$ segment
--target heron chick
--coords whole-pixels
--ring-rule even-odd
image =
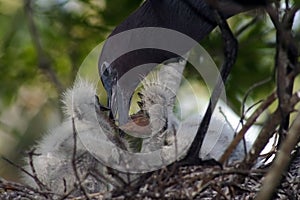
[[[36,155],[32,157],[32,164],[28,163],[25,167],[29,173],[34,169],[38,180],[42,183],[49,189],[59,195],[66,194],[72,192],[73,195],[77,195],[81,192],[78,185],[80,181],[88,193],[107,191],[113,181],[111,176],[107,174],[107,169],[91,152],[99,151],[108,157],[112,155],[109,149],[105,148],[106,143],[113,141],[121,148],[126,148],[125,140],[118,138],[117,130],[109,120],[105,112],[101,111],[100,105],[96,96],[96,86],[83,79],[78,79],[75,83],[73,87],[65,92],[62,99],[64,113],[67,117],[61,125],[51,130],[45,135],[42,138],[35,147],[35,151]],[[23,179],[29,186],[36,186],[39,184],[28,175],[24,175]],[[79,177],[75,177],[74,164],[77,171]],[[74,136],[78,140],[74,145]],[[76,146],[75,159],[74,156],[74,146]]]

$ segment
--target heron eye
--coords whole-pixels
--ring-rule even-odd
[[[110,63],[104,62],[101,67],[101,75],[103,76],[107,76],[105,77],[109,76],[110,72],[109,74],[109,66],[108,68],[109,64]]]

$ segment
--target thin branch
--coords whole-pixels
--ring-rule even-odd
[[[51,196],[55,193],[47,192],[42,192],[31,187],[18,183],[4,180],[4,179],[0,177],[0,196],[4,194],[4,192],[7,193],[5,199],[15,199],[17,195],[21,199],[25,198],[26,199],[51,199]],[[11,194],[12,192],[12,196]]]
[[[74,144],[73,146],[72,163],[73,170],[76,178],[78,182],[80,188],[86,198],[86,199],[90,199],[90,198],[86,190],[82,184],[82,182],[80,178],[79,174],[77,170],[76,160],[77,158],[76,153],[77,155],[77,136],[78,134],[75,126],[75,122],[74,117],[72,117],[72,121],[73,137]]]
[[[262,103],[261,104],[256,110],[249,118],[246,123],[238,133],[219,160],[219,162],[223,164],[230,156],[240,142],[244,137],[246,133],[249,129],[256,121],[257,119],[261,114],[266,109],[275,101],[277,96],[275,92],[272,93],[272,94],[268,96],[266,100]]]
[[[246,24],[240,28],[235,32],[236,37],[239,37],[243,32],[256,23],[257,23],[257,22],[259,19],[259,17],[257,16],[255,17],[250,21]]]
[[[43,190],[43,188],[46,188],[45,184],[42,183],[38,177],[38,175],[37,175],[33,161],[33,156],[34,156],[38,155],[37,156],[40,154],[36,154],[35,151],[37,149],[33,148],[32,150],[28,152],[29,160],[29,164],[31,168],[32,173],[35,181],[38,186],[39,186],[40,190]],[[50,190],[50,189],[47,188],[47,190],[51,191]]]
[[[241,112],[242,114],[240,118],[240,121],[238,125],[235,130],[235,136],[240,124],[243,126],[244,126],[244,119],[246,118],[246,114],[254,107],[263,101],[261,101],[261,100],[257,102],[252,105],[245,111],[246,102],[248,97],[252,91],[258,87],[263,85],[272,80],[271,79],[270,77],[266,79],[256,83],[251,86],[246,92],[243,99],[242,104],[242,108]],[[246,156],[247,152],[247,147],[245,138],[243,135],[243,140],[244,152]]]
[[[280,136],[279,139],[279,145],[284,138],[289,126],[289,115],[287,110],[289,106],[288,103],[290,98],[292,94],[294,82],[294,77],[290,78],[291,79],[287,78],[287,74],[291,72],[296,70],[295,66],[297,65],[299,53],[295,42],[292,33],[292,26],[294,21],[295,15],[298,9],[296,6],[290,9],[288,4],[286,4],[285,12],[281,20],[280,18],[279,9],[271,6],[267,7],[267,11],[276,29],[276,46],[275,67],[277,74],[277,95],[278,95],[280,111],[282,116],[286,116],[282,120],[279,131]]]
[[[32,174],[26,170],[22,167],[16,164],[7,158],[3,156],[1,156],[1,158],[10,164],[23,172],[29,176],[34,179],[34,181],[38,184],[39,188],[41,186],[40,190],[41,189],[45,189],[49,191],[50,191],[49,187],[48,189],[47,186],[40,181],[36,175]]]
[[[240,167],[245,167],[247,168],[252,166],[254,161],[265,146],[278,125],[279,124],[284,125],[288,129],[288,117],[294,106],[297,102],[291,102],[294,100],[290,99],[291,94],[294,77],[297,75],[296,69],[290,72],[287,70],[288,64],[286,63],[294,63],[289,60],[288,53],[286,53],[282,47],[282,37],[280,41],[278,36],[277,41],[277,57],[276,61],[277,69],[281,67],[277,72],[278,76],[277,81],[277,89],[278,87],[277,93],[279,97],[280,102],[278,107],[276,111],[274,112],[254,143],[253,147]],[[269,7],[267,9],[277,31],[281,33],[283,27],[279,21],[279,17],[278,10]],[[243,134],[238,136],[241,138],[237,138],[229,147],[219,161],[223,162],[229,157],[231,153],[234,149],[245,133],[241,132]],[[248,130],[252,124],[248,127],[243,128],[244,130]],[[259,115],[253,118],[254,119],[253,124]],[[286,55],[283,57],[286,59],[282,59],[282,55]],[[297,93],[293,96],[297,98]],[[285,121],[285,124],[280,122]],[[288,43],[292,40],[291,38]],[[289,22],[293,20],[288,20]],[[275,96],[273,98],[275,101]],[[283,42],[286,43],[286,41]]]
[[[271,199],[271,198],[276,191],[276,189],[280,183],[283,175],[286,170],[287,170],[288,166],[291,161],[291,154],[298,142],[300,142],[300,136],[299,132],[300,128],[300,112],[298,112],[298,114],[292,125],[286,138],[278,152],[274,162],[273,163],[270,170],[266,176],[264,180],[263,185],[261,189],[256,198],[256,200],[258,200]]]
[[[225,113],[223,111],[221,106],[217,107],[219,108],[219,111],[220,113],[223,117],[227,125],[233,130],[234,130],[234,127],[233,127]],[[234,132],[234,136],[236,133],[237,132]]]
[[[262,130],[261,130],[252,147],[250,151],[239,167],[241,169],[249,169],[253,166],[255,161],[272,136],[277,126],[281,123],[282,119],[282,117],[286,117],[281,115],[280,107],[278,106],[275,112],[270,116]],[[294,107],[300,100],[300,90],[293,94],[293,95],[289,101],[289,103],[288,114],[293,111],[294,111]]]
[[[245,107],[247,99],[252,91],[257,88],[269,82],[270,80],[271,82],[271,78],[269,78],[271,77],[267,78],[252,85],[246,92],[243,99],[242,104],[242,112],[241,110],[242,115],[242,119],[244,119],[245,115]]]

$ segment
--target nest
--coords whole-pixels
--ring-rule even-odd
[[[265,176],[271,165],[265,165],[259,169],[241,170],[234,167],[224,168],[217,166],[186,166],[180,167],[175,164],[171,166],[161,169],[150,174],[146,174],[135,187],[129,186],[115,189],[111,192],[90,194],[76,197],[68,196],[61,197],[58,199],[71,199],[75,200],[86,199],[114,199],[118,200],[127,199],[204,199],[254,199],[261,187]],[[300,156],[298,151],[289,167],[289,170],[285,173],[280,185],[273,199],[300,199]],[[0,179],[0,199],[5,200],[15,199],[30,200],[36,199],[38,200],[49,199],[53,199],[54,193],[41,191],[21,184]]]

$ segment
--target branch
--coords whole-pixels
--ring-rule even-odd
[[[258,22],[260,18],[257,16],[255,17],[250,21],[246,24],[240,28],[235,32],[236,37],[238,37],[245,31],[253,25],[257,23]]]
[[[46,189],[44,190],[50,191],[49,187],[48,189],[47,186],[45,184],[40,181],[36,174],[32,174],[26,170],[22,167],[13,162],[7,158],[3,156],[0,157],[11,165],[22,171],[22,172],[26,174],[32,178],[33,178],[35,182],[36,182],[40,189],[41,190]]]
[[[278,152],[274,162],[273,163],[270,170],[266,176],[264,180],[263,185],[261,189],[256,198],[256,200],[258,200],[271,199],[276,190],[280,183],[283,175],[286,170],[287,170],[288,166],[291,161],[291,154],[298,142],[300,142],[300,136],[299,132],[300,128],[300,112],[298,112],[298,114],[292,125],[286,138]]]
[[[72,121],[73,137],[74,144],[73,146],[72,163],[73,170],[75,175],[76,179],[78,182],[80,189],[83,193],[86,198],[86,199],[90,199],[90,198],[86,190],[82,184],[82,182],[80,178],[79,174],[77,170],[76,160],[77,158],[76,154],[77,152],[77,136],[78,134],[75,126],[75,122],[74,117],[72,117]]]
[[[42,192],[36,189],[32,188],[28,186],[22,185],[22,184],[10,181],[8,181],[0,177],[0,198],[3,199],[16,199],[17,197],[21,199],[51,199],[54,193],[48,192]]]
[[[273,134],[277,126],[281,123],[282,119],[282,117],[287,117],[281,115],[280,107],[278,106],[275,112],[270,116],[262,130],[261,130],[252,147],[250,151],[242,162],[239,167],[241,169],[250,169],[253,165],[260,153],[266,145]],[[300,101],[300,90],[299,90],[292,96],[288,103],[289,107],[287,110],[288,112],[287,111],[288,114],[294,110],[294,106]]]
[[[271,81],[271,77],[269,77],[264,80],[258,82],[254,84],[249,88],[247,90],[245,93],[244,97],[242,101],[242,110],[241,112],[242,116],[240,120],[241,122],[245,119],[247,111],[250,111],[248,110],[252,108],[250,108],[245,111],[245,107],[247,99],[249,96],[252,91],[253,93],[253,90]]]
[[[285,12],[281,20],[280,19],[279,8],[275,8],[270,5],[267,9],[268,13],[276,29],[276,46],[275,67],[277,74],[277,95],[278,95],[280,111],[282,116],[286,116],[282,120],[279,131],[280,138],[279,139],[279,145],[284,138],[287,131],[289,127],[289,121],[288,106],[289,100],[292,94],[294,82],[294,77],[289,79],[287,76],[289,73],[296,70],[295,66],[297,65],[298,57],[299,53],[295,42],[292,33],[292,26],[294,21],[295,15],[298,9],[297,7],[289,8],[288,4],[286,4]]]
[[[234,139],[228,147],[222,156],[219,160],[220,163],[222,164],[229,158],[231,154],[235,149],[239,143],[244,137],[249,128],[255,123],[257,119],[265,109],[267,109],[276,99],[277,94],[274,92],[269,96],[268,96],[266,100],[262,103],[261,104],[256,110],[249,118],[246,123],[238,133]]]
[[[29,162],[29,164],[31,168],[32,174],[34,178],[35,183],[36,182],[40,189],[41,191],[44,187],[45,188],[49,191],[50,191],[50,189],[46,187],[46,185],[42,183],[38,177],[33,161],[33,156],[37,156],[40,154],[36,154],[35,151],[36,149],[34,148],[28,152]]]

